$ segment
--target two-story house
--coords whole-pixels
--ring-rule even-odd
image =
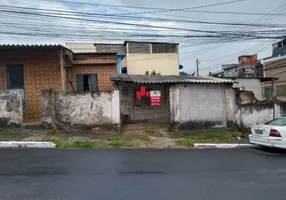
[[[117,68],[117,73],[139,74],[143,75],[148,73],[150,74],[154,73],[164,75],[179,75],[179,43],[169,43],[147,42],[126,41],[122,44],[117,44],[85,43],[67,43],[66,47],[70,49],[74,52],[81,53],[94,52],[98,53],[109,52],[117,52],[117,57],[118,61]]]
[[[285,36],[284,40],[278,42],[272,45],[273,48],[272,53],[272,57],[266,58],[262,61],[264,68],[264,76],[267,77],[275,77],[279,79],[276,82],[276,91],[277,97],[279,100],[286,101],[286,38]],[[264,90],[265,96],[269,96],[271,95],[270,82],[268,82],[264,84]]]

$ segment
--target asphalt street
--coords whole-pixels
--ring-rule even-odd
[[[77,150],[55,149],[0,149],[0,200],[6,200],[96,200],[197,200],[255,200],[286,199],[285,193],[286,181],[286,152],[272,152],[246,148],[244,149],[207,149],[185,150],[118,150],[114,149],[100,150]]]

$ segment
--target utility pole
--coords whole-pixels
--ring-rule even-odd
[[[196,63],[197,71],[197,76],[199,76],[199,61],[200,60],[196,59]]]

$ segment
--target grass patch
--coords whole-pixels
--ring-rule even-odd
[[[92,142],[75,142],[71,144],[67,144],[62,142],[59,140],[41,140],[44,142],[51,142],[55,144],[56,146],[56,148],[66,148],[83,149],[89,149],[98,148],[101,147],[97,144]]]
[[[185,146],[190,147],[188,148],[194,147],[194,145],[195,141],[191,139],[187,139],[189,140],[185,141]]]
[[[64,135],[62,132],[57,129],[52,131],[51,131],[45,134],[49,137],[63,137]]]
[[[76,148],[85,149],[97,148],[99,147],[98,144],[91,142],[76,142],[72,144],[72,148]]]
[[[0,141],[20,141],[26,137],[30,136],[27,134],[17,133],[2,131],[4,132],[0,132]]]
[[[55,144],[56,146],[56,148],[62,148],[81,149],[85,149],[104,148],[109,148],[111,147],[116,148],[125,147],[126,145],[126,143],[123,137],[119,136],[113,136],[108,138],[108,144],[106,145],[100,145],[96,143],[92,142],[75,142],[71,144],[65,143],[60,140],[54,139],[44,139],[40,141],[47,142],[51,142]]]
[[[6,130],[4,128],[0,128],[0,132],[4,132]]]
[[[237,134],[229,134],[221,132],[217,132],[219,133],[207,133],[195,135],[187,137],[187,139],[193,141],[194,143],[201,142],[211,142],[215,143],[224,142],[232,142],[237,141],[237,137],[240,136],[241,138],[241,135],[236,133]]]
[[[172,132],[170,135],[171,138],[175,139],[180,138],[184,138],[184,135],[179,131],[175,131],[177,132]]]
[[[176,142],[176,146],[186,146],[186,143],[185,145],[186,141],[176,141],[175,144]]]
[[[112,147],[118,148],[126,146],[126,143],[123,137],[121,136],[112,136],[108,138],[108,143],[109,141],[108,145]]]

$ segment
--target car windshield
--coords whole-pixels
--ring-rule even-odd
[[[286,118],[276,118],[266,123],[266,125],[272,125],[281,126],[285,126],[286,124]]]

